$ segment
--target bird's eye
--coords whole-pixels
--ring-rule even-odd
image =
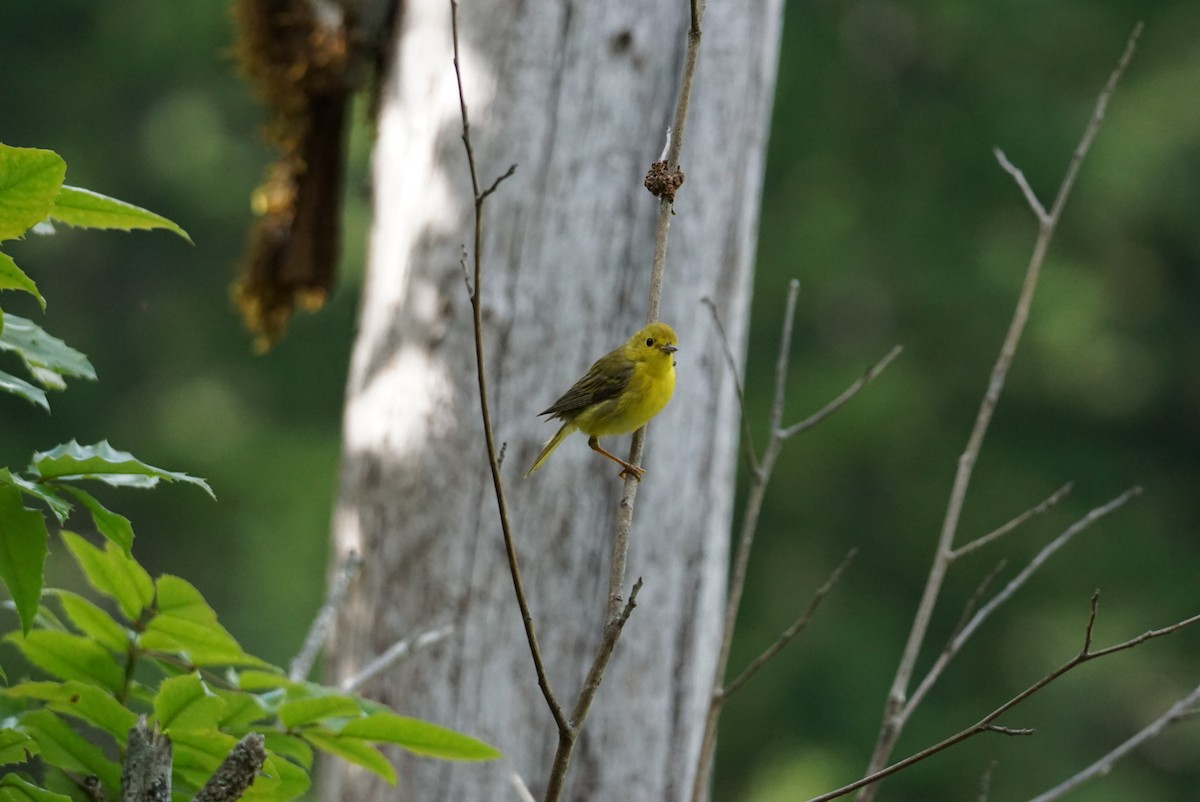
[[[655,342],[654,338],[651,337],[646,339],[645,343],[647,347],[653,347],[653,346]]]

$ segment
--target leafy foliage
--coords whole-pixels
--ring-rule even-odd
[[[242,737],[252,731],[264,734],[268,755],[261,775],[242,798],[261,801],[294,799],[309,788],[314,749],[337,755],[395,782],[395,771],[377,746],[390,743],[430,757],[459,760],[489,760],[500,756],[490,745],[436,725],[400,716],[381,705],[313,683],[288,681],[282,669],[247,653],[218,620],[215,612],[191,583],[170,573],[153,578],[132,556],[133,530],[128,519],[108,509],[78,484],[95,481],[116,487],[153,488],[161,481],[192,484],[214,495],[204,479],[150,465],[102,441],[88,446],[74,441],[34,454],[25,471],[0,468],[0,578],[8,590],[22,626],[2,639],[45,679],[22,679],[4,691],[11,714],[0,722],[0,763],[18,767],[0,779],[0,800],[69,801],[84,777],[95,777],[110,798],[118,798],[122,768],[111,757],[126,746],[129,730],[143,714],[170,737],[173,745],[173,785],[180,794],[194,795]],[[66,166],[54,152],[0,146],[0,240],[12,239],[51,220],[84,227],[130,229],[164,228],[189,238],[177,224],[134,206],[89,191],[63,186]],[[30,320],[0,312],[0,350],[16,355],[32,381],[0,371],[0,387],[49,411],[47,391],[63,391],[67,378],[97,378],[88,358]],[[69,591],[43,588],[50,520],[61,526],[81,507],[104,540],[100,546],[71,531],[61,530],[62,541],[101,605]],[[44,309],[46,304],[35,283],[7,256],[0,253],[0,289],[31,293]],[[103,747],[81,733],[78,724],[108,743]]]

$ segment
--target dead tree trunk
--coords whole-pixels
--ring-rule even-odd
[[[498,440],[508,443],[503,471],[531,606],[554,689],[569,708],[594,653],[604,618],[610,542],[621,488],[614,465],[591,452],[578,434],[562,445],[545,468],[526,481],[521,476],[554,427],[535,418],[592,363],[642,325],[658,201],[641,187],[645,170],[659,156],[674,109],[689,16],[687,3],[476,0],[460,7],[463,74],[477,160],[484,186],[515,162],[518,170],[487,202],[484,309],[492,408]],[[346,404],[341,491],[334,524],[334,559],[353,549],[364,554],[363,571],[340,614],[328,660],[331,679],[342,679],[399,638],[450,623],[455,634],[364,689],[402,712],[465,731],[495,744],[538,796],[542,793],[556,742],[554,724],[538,691],[506,565],[483,444],[475,385],[470,304],[460,260],[471,239],[471,191],[463,149],[452,65],[448,0],[405,0],[400,6],[393,59],[382,91],[374,167],[375,221]],[[680,335],[676,397],[650,428],[627,570],[646,581],[586,724],[566,783],[569,799],[674,800],[688,793],[719,634],[737,456],[738,410],[733,380],[702,297],[714,299],[738,355],[744,348],[763,163],[781,20],[780,0],[714,4],[708,11],[682,162],[687,178],[674,207],[662,316]],[[504,764],[456,764],[398,755],[399,793],[341,765],[326,768],[323,800],[514,800]],[[628,437],[605,442],[623,455]]]

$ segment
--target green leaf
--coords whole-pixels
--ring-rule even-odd
[[[124,681],[124,672],[107,649],[89,638],[64,632],[36,630],[22,636],[12,632],[4,639],[14,644],[30,663],[63,680],[79,680],[92,683],[114,692],[118,691]]]
[[[69,591],[55,589],[47,592],[57,596],[65,614],[77,630],[115,653],[122,654],[127,652],[131,645],[131,632],[119,623],[105,611],[87,599]]]
[[[92,587],[98,592],[116,601],[123,615],[131,622],[138,621],[144,609],[150,606],[154,597],[154,586],[147,572],[131,557],[126,556],[114,542],[107,541],[103,550],[93,546],[80,536],[64,530],[61,535],[69,550]]]
[[[47,552],[46,539],[46,524],[44,515],[24,508],[20,491],[11,485],[0,484],[0,578],[7,587],[21,620],[23,633],[29,634],[37,612],[43,581],[44,564]]]
[[[21,714],[17,725],[35,741],[45,762],[65,771],[86,775],[93,774],[100,778],[110,799],[116,799],[120,786],[120,766],[106,759],[101,750],[77,733],[56,714],[48,710],[43,709]]]
[[[264,736],[265,746],[272,752],[289,759],[305,769],[311,770],[313,763],[313,754],[312,749],[301,737],[282,733],[266,732]]]
[[[6,314],[4,327],[0,335],[0,350],[12,352],[19,356],[36,381],[46,389],[59,390],[66,388],[63,376],[95,380],[96,374],[93,366],[85,355],[69,346],[63,341],[49,334],[34,322],[14,314]]]
[[[183,729],[173,732],[171,737],[174,748],[174,766],[176,779],[182,778],[190,787],[199,788],[211,775],[237,743],[237,739],[214,729],[208,730]],[[263,787],[259,790],[277,790],[280,781],[274,776],[260,776],[251,788]],[[272,795],[261,799],[274,798]],[[248,793],[243,799],[250,798]]]
[[[55,793],[28,782],[16,775],[9,773],[0,778],[0,802],[72,802],[70,797]]]
[[[278,712],[279,717],[285,728],[291,729],[325,719],[359,716],[360,712],[359,704],[353,697],[336,694],[325,695],[289,700],[281,705]]]
[[[53,151],[0,145],[0,242],[19,237],[50,214],[65,177],[66,163]]]
[[[0,390],[15,395],[40,406],[49,413],[50,408],[47,397],[43,390],[27,382],[4,371],[0,371]]]
[[[265,782],[256,782],[243,794],[242,801],[247,802],[286,802],[301,796],[309,789],[311,782],[307,771],[283,758],[268,754],[260,775]]]
[[[115,699],[112,695],[93,684],[76,681],[61,682],[25,682],[9,688],[5,693],[10,697],[41,700],[46,702],[51,710],[78,718],[91,724],[112,735],[118,744],[125,745],[129,730],[136,724],[137,716]]]
[[[20,269],[12,258],[6,254],[0,253],[0,290],[19,290],[27,292],[35,296],[44,311],[46,304],[35,283]]]
[[[195,666],[224,665],[241,665],[268,666],[266,662],[245,653],[235,639],[217,621],[216,613],[207,604],[198,590],[184,579],[170,575],[162,575],[156,583],[156,614],[146,627],[139,641],[142,647],[151,650],[180,653]]]
[[[173,472],[151,466],[137,459],[127,452],[122,452],[113,448],[105,441],[87,446],[72,441],[45,452],[40,452],[34,455],[30,470],[43,480],[66,481],[85,479],[99,480],[114,486],[126,486],[146,488],[155,486],[159,480],[187,482],[199,486],[215,499],[212,490],[204,480],[181,472]]]
[[[131,550],[134,534],[129,519],[106,508],[94,497],[81,489],[71,486],[64,485],[62,489],[77,499],[91,513],[94,525],[99,533],[120,547],[126,556],[132,558]]]
[[[428,722],[391,713],[380,712],[349,721],[340,729],[340,735],[380,742],[393,743],[417,754],[444,759],[471,761],[482,761],[500,758],[502,754],[493,747],[477,739]]]
[[[25,762],[30,755],[37,754],[38,750],[35,742],[26,734],[16,729],[6,728],[0,730],[0,766],[9,764]]]
[[[73,508],[71,503],[57,495],[50,486],[31,481],[17,474],[13,474],[6,468],[0,468],[0,483],[8,484],[18,488],[24,493],[41,501],[47,505],[60,523],[64,523]]]
[[[342,758],[353,764],[361,766],[383,778],[390,784],[394,785],[396,781],[395,770],[385,756],[377,749],[362,739],[342,736],[328,731],[305,730],[301,736],[317,749]]]
[[[211,692],[196,673],[167,679],[162,682],[154,700],[154,714],[163,730],[176,730],[189,729],[193,730],[216,729],[225,703],[220,697]]]
[[[212,691],[224,701],[217,727],[225,731],[245,733],[250,730],[253,724],[264,721],[269,715],[265,704],[255,694],[221,688],[213,688]]]
[[[49,214],[52,219],[74,226],[98,229],[140,230],[165,229],[174,232],[192,244],[190,236],[179,226],[169,219],[129,203],[87,189],[63,185]]]
[[[246,670],[236,673],[236,681],[239,688],[248,691],[262,691],[279,689],[306,688],[306,683],[291,680],[281,672]]]

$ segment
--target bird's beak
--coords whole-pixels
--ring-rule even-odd
[[[677,346],[668,344],[658,346],[659,349],[665,353],[674,353],[678,350]]]

